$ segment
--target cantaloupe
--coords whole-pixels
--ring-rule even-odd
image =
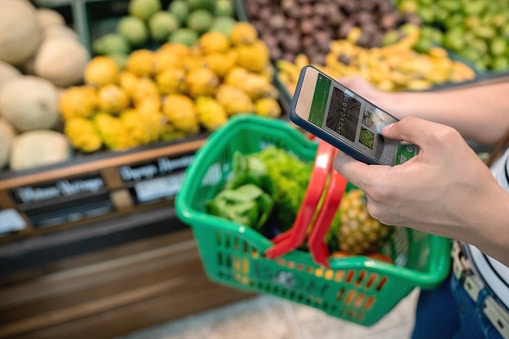
[[[59,132],[50,130],[38,130],[36,131],[31,131],[20,134],[15,137],[12,144],[9,162],[10,169],[14,171],[33,168],[41,166],[53,164],[69,160],[71,155],[71,150],[69,142],[66,136]]]
[[[11,80],[20,76],[21,76],[21,72],[15,67],[5,62],[0,61],[0,93],[2,89],[10,80]]]
[[[16,135],[16,132],[14,128],[7,120],[0,118],[0,169],[4,168],[8,164],[10,155],[10,151],[12,146],[13,141]]]
[[[0,114],[11,123],[17,130],[22,132],[31,130],[42,129],[50,129],[56,126],[60,117],[58,107],[58,93],[56,88],[50,81],[33,76],[23,75],[10,81],[5,85],[0,93]]]
[[[42,28],[46,30],[47,28],[57,26],[65,26],[65,20],[63,16],[58,12],[55,10],[48,8],[39,8],[36,13],[39,21]]]
[[[78,84],[82,81],[84,70],[90,58],[89,52],[79,41],[66,38],[49,38],[44,40],[36,56],[34,63],[34,71],[36,75],[47,79],[57,86],[64,87],[70,86]]]
[[[43,37],[43,31],[37,16],[37,10],[28,0],[0,0],[0,60],[15,65],[20,65],[32,56],[36,51]]]
[[[69,27],[65,26],[52,26],[45,29],[45,39],[54,38],[67,38],[72,39],[76,41],[79,41],[79,36],[74,30]]]

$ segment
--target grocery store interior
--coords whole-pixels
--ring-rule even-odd
[[[410,338],[419,291],[439,285],[449,270],[451,240],[405,228],[385,226],[368,215],[364,193],[338,178],[331,169],[334,150],[291,121],[289,116],[301,69],[310,64],[333,79],[357,75],[382,91],[440,91],[507,80],[509,75],[509,4],[502,0],[321,0],[0,0],[0,338],[172,338],[298,339],[319,338]],[[365,111],[359,143],[374,149],[376,128]],[[326,161],[321,174],[314,161],[319,153]],[[323,192],[340,190],[341,203]],[[490,150],[472,144],[480,156]],[[317,186],[307,186],[313,176]],[[334,208],[329,218],[320,216]]]

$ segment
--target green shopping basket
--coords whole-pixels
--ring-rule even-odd
[[[384,247],[382,252],[392,258],[393,264],[358,256],[331,259],[329,268],[318,265],[313,260],[309,252],[297,249],[272,261],[263,255],[273,244],[270,240],[258,232],[243,225],[219,218],[205,212],[204,203],[212,198],[222,189],[232,170],[232,159],[235,152],[246,154],[255,153],[270,145],[285,149],[305,161],[313,162],[318,146],[285,121],[258,117],[254,115],[245,115],[231,118],[227,124],[212,134],[196,155],[185,175],[181,189],[176,198],[176,209],[179,219],[191,226],[196,239],[206,274],[213,281],[243,290],[273,295],[319,309],[331,315],[360,325],[369,326],[377,322],[415,288],[432,289],[445,279],[450,269],[450,240],[403,227],[399,227]]]

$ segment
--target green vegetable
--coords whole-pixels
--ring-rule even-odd
[[[267,165],[257,156],[246,156],[237,151],[234,155],[232,162],[232,176],[226,186],[227,189],[234,189],[242,185],[249,184],[254,184],[272,196],[273,190],[273,186],[271,178],[268,173]]]
[[[252,184],[246,184],[233,189],[226,189],[220,192],[213,200],[206,203],[205,207],[208,213],[229,220],[248,226],[256,230],[261,230],[272,211],[273,205],[273,201],[271,197],[260,188]]]
[[[274,210],[272,214],[272,219],[279,230],[284,231],[291,228],[295,219],[307,190],[307,186],[312,172],[313,166],[313,162],[305,162],[283,149],[278,148],[274,146],[269,146],[258,153],[251,156],[256,156],[264,162],[268,170],[268,174],[271,179],[274,191],[272,195],[274,202]]]
[[[234,153],[232,161],[232,172],[222,191],[211,200],[205,204],[206,211],[211,214],[249,226],[261,232],[268,230],[263,227],[269,224],[281,232],[291,228],[302,203],[312,171],[313,163],[304,162],[285,150],[272,145],[259,152],[245,155],[238,152]]]

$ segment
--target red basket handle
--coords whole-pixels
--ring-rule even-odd
[[[338,209],[347,185],[347,180],[333,168],[331,168],[331,179],[324,200],[309,237],[308,242],[310,252],[315,262],[329,268],[329,252],[328,247],[324,240],[324,238],[330,227],[330,225]]]
[[[315,157],[314,166],[305,196],[295,220],[292,228],[271,240],[275,244],[265,252],[266,256],[271,259],[281,256],[295,249],[305,241],[308,228],[315,214],[322,195],[332,166],[335,149],[330,145],[324,141],[320,141],[318,147],[317,153]]]

